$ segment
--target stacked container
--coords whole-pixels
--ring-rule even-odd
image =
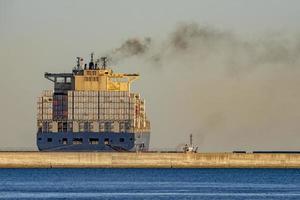
[[[42,96],[38,98],[37,103],[37,119],[38,119],[37,123],[38,129],[43,131],[47,132],[50,130],[52,130],[53,108],[53,91],[49,90],[44,90]]]
[[[72,91],[68,91],[67,94],[57,94],[50,91],[44,91],[42,96],[38,100],[38,120],[39,122],[38,127],[51,132],[64,132],[68,131],[79,132],[124,132],[143,131],[151,124],[147,123],[145,112],[145,101],[141,99],[139,94],[130,93],[126,91],[80,91],[74,90]]]
[[[91,121],[100,120],[100,121],[105,120],[133,120],[135,116],[135,98],[130,98],[129,93],[127,92],[100,91],[99,92],[95,91],[68,91],[68,120],[87,120]]]
[[[91,121],[98,120],[98,92],[92,91],[68,91],[68,120],[86,120]]]
[[[68,96],[64,94],[54,94],[53,97],[53,120],[67,120],[68,118]]]
[[[52,120],[52,113],[53,109],[52,105],[53,99],[53,92],[49,90],[45,90],[47,91],[43,91],[43,95],[42,96],[38,98],[37,105],[37,119],[40,120]]]

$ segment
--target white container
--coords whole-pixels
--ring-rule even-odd
[[[77,121],[73,121],[73,132],[79,132],[79,125]]]
[[[50,131],[54,132],[58,132],[58,125],[56,121],[53,121],[52,124],[52,130]]]
[[[99,123],[100,122],[96,121],[91,122],[93,123],[93,128],[90,130],[93,132],[99,132]]]
[[[72,97],[73,95],[73,91],[68,91],[68,95],[67,93],[68,97]]]

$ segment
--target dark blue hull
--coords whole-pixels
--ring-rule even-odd
[[[125,133],[103,132],[96,133],[94,132],[80,132],[76,133],[72,132],[59,132],[61,133],[43,132],[44,133],[39,132],[37,135],[37,146],[40,151],[110,151],[133,151],[138,150],[147,151],[149,148],[150,134],[149,132],[137,133]]]

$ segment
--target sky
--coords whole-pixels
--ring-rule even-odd
[[[120,72],[139,72],[142,78],[134,83],[133,90],[140,93],[146,100],[147,112],[152,124],[151,139],[151,148],[156,149],[176,148],[187,142],[189,133],[193,133],[200,151],[264,150],[300,150],[299,139],[300,104],[299,79],[300,26],[298,20],[300,16],[300,2],[295,0],[229,0],[225,1],[209,0],[191,0],[183,1],[169,0],[157,1],[134,0],[122,1],[114,0],[104,1],[30,0],[26,1],[0,0],[0,52],[1,68],[0,89],[0,120],[1,130],[0,149],[36,149],[36,99],[44,89],[51,89],[52,84],[43,77],[44,72],[69,72],[75,65],[77,55],[87,58],[91,51],[100,56],[118,48],[129,39],[134,38],[141,42],[146,37],[151,37],[151,44],[143,54],[125,56],[116,63],[114,70]]]

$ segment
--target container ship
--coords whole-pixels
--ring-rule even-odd
[[[146,151],[149,149],[150,134],[150,123],[147,117],[145,109],[145,100],[141,98],[140,94],[131,92],[130,87],[132,82],[139,78],[139,74],[134,74],[114,73],[110,67],[107,67],[107,60],[105,56],[95,61],[92,53],[89,64],[85,64],[83,58],[77,57],[77,64],[73,69],[71,73],[45,73],[45,78],[53,82],[54,86],[54,90],[44,90],[37,101],[37,146],[40,151]]]

